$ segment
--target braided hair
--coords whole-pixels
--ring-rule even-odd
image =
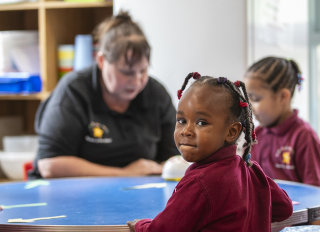
[[[256,62],[249,67],[246,73],[245,78],[258,78],[263,81],[270,86],[273,91],[276,92],[282,88],[286,88],[290,90],[292,96],[294,95],[295,89],[298,85],[300,90],[303,79],[298,65],[295,61],[291,59],[287,59],[279,57],[273,57],[269,56],[271,57],[266,57]]]
[[[250,168],[252,164],[250,160],[251,156],[250,151],[251,151],[251,147],[256,141],[256,135],[254,129],[254,125],[252,117],[252,112],[251,105],[249,101],[246,89],[244,83],[240,81],[232,82],[224,77],[215,78],[208,76],[201,76],[198,72],[194,72],[187,75],[181,88],[178,92],[178,99],[182,98],[182,94],[191,78],[196,79],[191,86],[200,85],[208,85],[217,87],[224,88],[230,93],[232,101],[231,103],[230,112],[234,118],[242,124],[246,142],[243,145],[244,151],[242,156],[245,161]]]

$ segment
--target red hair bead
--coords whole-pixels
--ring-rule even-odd
[[[240,81],[236,81],[235,83],[234,81],[235,86],[239,88],[240,86]]]
[[[193,72],[193,76],[192,74],[193,79],[197,79],[196,80],[200,78],[202,76],[197,72]]]
[[[177,91],[177,94],[179,101],[182,95],[182,90],[181,89]]]
[[[252,132],[252,138],[254,142],[256,139],[256,135],[254,129]]]
[[[241,102],[240,100],[239,106],[242,107],[248,107],[248,103],[244,102]]]

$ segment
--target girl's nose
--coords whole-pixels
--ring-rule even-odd
[[[186,125],[181,131],[181,135],[184,136],[192,136],[194,133],[191,125],[187,124]]]

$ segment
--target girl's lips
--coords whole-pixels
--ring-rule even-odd
[[[185,143],[180,143],[180,146],[185,146],[196,147],[196,145]]]

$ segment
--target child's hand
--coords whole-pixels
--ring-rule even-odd
[[[127,224],[129,226],[130,230],[130,232],[135,232],[135,225],[139,220],[140,222],[140,219],[136,219],[132,221],[128,221]]]

